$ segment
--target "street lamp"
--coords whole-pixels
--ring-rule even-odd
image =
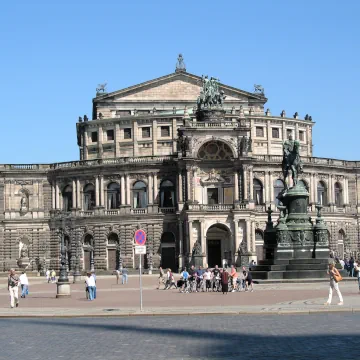
[[[62,228],[60,229],[61,239],[61,251],[60,249],[61,257],[61,263],[60,272],[57,284],[57,293],[56,298],[60,298],[69,297],[71,296],[70,284],[69,282],[67,269],[66,262],[66,249],[64,241],[64,224],[62,221]]]
[[[79,252],[80,245],[80,241],[77,242],[76,251],[76,256],[75,271],[73,275],[73,282],[76,283],[80,281],[81,280],[80,263],[80,250]]]

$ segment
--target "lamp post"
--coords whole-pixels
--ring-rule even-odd
[[[76,257],[75,270],[73,276],[73,283],[76,283],[80,281],[81,280],[80,263],[80,250],[79,252],[80,245],[80,241],[77,242],[76,251]]]
[[[66,250],[64,240],[64,223],[62,220],[62,228],[60,229],[61,243],[61,247],[60,252],[61,256],[61,260],[60,272],[57,284],[57,293],[56,298],[60,298],[69,297],[71,296],[71,292],[66,263]]]

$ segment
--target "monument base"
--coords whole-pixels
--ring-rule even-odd
[[[71,297],[71,290],[70,283],[59,283],[58,281],[57,286],[57,291],[56,298],[66,298]]]

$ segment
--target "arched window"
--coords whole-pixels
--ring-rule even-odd
[[[115,245],[119,243],[119,238],[117,234],[115,233],[111,233],[108,237],[108,244],[111,245]]]
[[[322,181],[320,181],[317,186],[317,199],[318,203],[322,205],[326,205],[327,203],[326,190],[326,186],[324,182]]]
[[[275,181],[274,188],[274,200],[276,205],[279,205],[280,203],[280,202],[277,197],[282,192],[284,188],[284,184],[282,180],[280,179],[279,179]]]
[[[253,195],[255,202],[256,205],[262,205],[263,203],[263,187],[261,182],[257,179],[253,179]]]
[[[341,186],[337,181],[334,186],[335,200],[335,204],[337,207],[341,207],[343,205],[342,194],[342,190]]]
[[[87,246],[92,246],[93,244],[93,236],[91,234],[87,234],[84,239],[84,245]]]
[[[337,244],[338,256],[342,259],[344,259],[344,246],[345,234],[343,230],[341,228],[338,233],[338,239]]]
[[[137,181],[133,186],[133,208],[145,208],[147,205],[147,188],[145,183],[141,181]]]
[[[63,210],[68,212],[71,211],[72,207],[73,207],[72,200],[72,187],[69,185],[64,188],[62,193],[63,203]]]
[[[118,209],[120,206],[120,187],[118,183],[112,182],[107,187],[107,209]]]
[[[164,180],[160,185],[160,207],[169,208],[175,207],[175,188],[173,183],[169,180]]]
[[[84,196],[84,211],[93,210],[95,206],[95,189],[94,185],[90,184],[87,184],[84,188],[83,192]]]
[[[309,191],[309,189],[307,184],[304,180],[300,180],[299,179],[298,184],[303,187],[308,191]]]

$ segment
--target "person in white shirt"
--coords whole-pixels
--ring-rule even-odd
[[[359,260],[355,263],[354,264],[355,271],[357,271],[358,284],[359,288],[359,293],[360,291],[360,260]]]
[[[339,261],[342,267],[342,269],[344,269],[345,263],[343,259],[339,259],[341,260]]]
[[[46,274],[45,272],[47,282],[49,283],[50,281],[50,270],[46,270]]]
[[[91,301],[94,300],[94,292],[96,284],[95,283],[95,279],[92,275],[91,272],[88,272],[86,277],[85,282],[86,283],[89,295],[89,299],[87,299]]]
[[[26,271],[23,271],[19,278],[22,291],[21,296],[21,298],[25,298],[28,293],[28,286],[29,284],[27,276],[25,272]]]
[[[211,272],[209,268],[207,268],[203,275],[204,283],[205,288],[206,286],[206,291],[210,291],[211,287],[212,272]]]

